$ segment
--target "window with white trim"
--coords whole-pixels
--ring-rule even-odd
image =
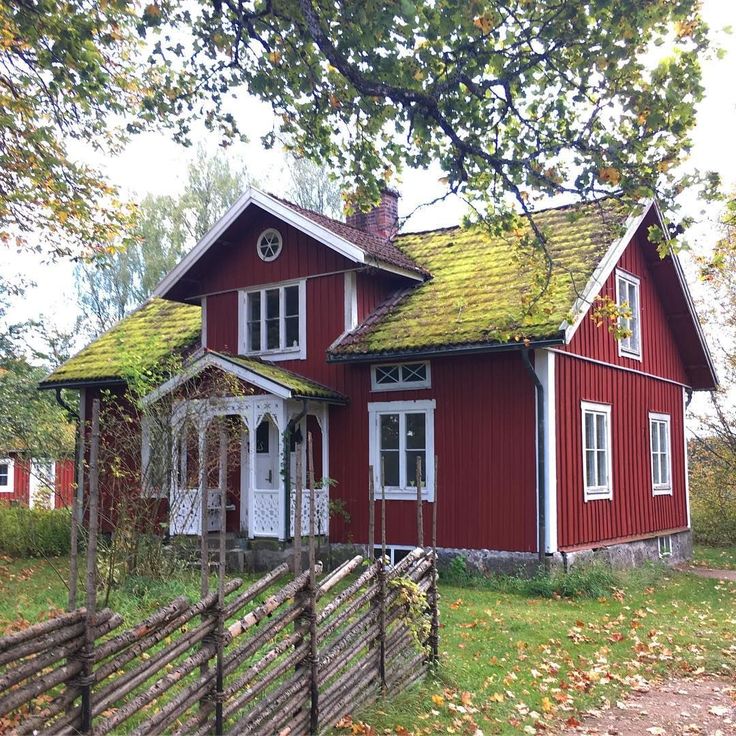
[[[627,312],[628,316],[620,316],[619,321],[619,328],[626,331],[627,336],[618,339],[619,354],[628,357],[641,358],[642,353],[641,342],[640,297],[640,283],[637,277],[621,271],[616,271],[616,298],[617,306]]]
[[[587,402],[581,402],[582,416],[582,434],[584,493],[585,500],[606,499],[612,499],[611,409],[610,405]]]
[[[13,493],[14,489],[14,476],[13,463],[12,459],[4,458],[0,460],[0,493]]]
[[[281,253],[283,245],[283,239],[280,232],[273,228],[268,228],[260,234],[257,244],[258,255],[263,261],[268,262],[274,261]]]
[[[670,557],[672,553],[672,540],[671,535],[667,535],[663,536],[658,536],[658,549],[659,557],[662,558]]]
[[[301,359],[306,357],[306,281],[286,283],[255,289],[245,290],[242,295],[241,354],[262,355],[271,359]]]
[[[652,490],[654,495],[672,495],[671,453],[671,423],[670,416],[666,414],[650,413],[649,418],[650,451],[651,465]]]
[[[434,400],[417,401],[373,402],[368,404],[369,416],[369,456],[375,478],[376,498],[380,498],[383,472],[383,484],[387,498],[394,500],[407,499],[416,499],[417,467],[419,463],[423,498],[433,500],[434,474]]]
[[[431,384],[430,364],[426,362],[415,362],[411,363],[375,365],[371,367],[372,391],[382,391],[429,388]]]

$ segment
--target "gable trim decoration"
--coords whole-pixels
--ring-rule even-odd
[[[178,265],[163,278],[154,291],[153,296],[165,297],[175,285],[204,255],[224,234],[250,205],[255,205],[272,215],[293,226],[347,258],[357,263],[372,266],[420,281],[425,278],[420,272],[388,263],[367,253],[363,249],[313,220],[303,215],[274,197],[253,187],[249,187],[245,192],[181,261]]]

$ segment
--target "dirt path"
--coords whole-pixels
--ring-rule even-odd
[[[578,734],[608,736],[731,736],[736,734],[736,681],[713,677],[706,678],[670,680],[643,693],[635,692],[625,701],[619,701],[614,708],[587,716],[579,725],[564,730],[565,735]]]
[[[680,569],[679,570],[697,575],[702,577],[730,581],[736,581],[736,570],[727,570],[706,568],[688,565],[684,565],[677,568]]]

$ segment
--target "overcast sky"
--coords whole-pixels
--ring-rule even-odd
[[[736,147],[733,143],[736,124],[736,36],[721,36],[721,42],[727,51],[725,59],[707,61],[704,66],[705,99],[700,107],[692,163],[695,168],[720,171],[727,186],[736,190]],[[105,169],[111,180],[129,194],[140,196],[146,193],[174,193],[180,190],[190,152],[161,135],[146,134],[135,138],[121,156],[108,162]],[[68,263],[42,264],[36,254],[12,255],[5,269],[7,276],[20,275],[37,283],[15,306],[11,317],[18,320],[41,317],[67,329],[74,323],[76,312],[72,266]],[[233,151],[231,155],[241,157],[250,174],[272,191],[280,192],[283,179],[283,159],[277,151],[264,151],[259,144],[260,135],[270,129],[272,117],[268,106],[245,97],[237,103],[241,106],[239,118],[248,121],[247,134],[251,142]],[[438,181],[441,171],[405,172],[400,187],[401,194],[400,207],[403,216],[419,205],[442,193],[442,187]],[[408,223],[408,229],[424,229],[457,223],[463,212],[461,202],[449,200],[439,205],[423,209]],[[736,0],[704,0],[705,20],[715,29],[736,25]],[[696,252],[705,252],[719,236],[713,221],[716,213],[712,213],[688,234]],[[697,202],[687,202],[687,213],[701,220]],[[692,259],[685,253],[683,257],[689,274],[693,275]],[[695,285],[695,297],[704,297],[704,291]],[[203,136],[204,145],[217,145]]]

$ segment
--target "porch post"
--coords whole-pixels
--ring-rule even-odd
[[[287,421],[286,416],[286,407],[285,403],[282,399],[279,403],[278,417],[276,417],[278,442],[279,475],[278,492],[278,501],[279,515],[281,522],[279,525],[279,541],[286,541],[286,529],[288,526],[288,518],[289,510],[287,507],[285,499],[287,492],[284,475],[281,471],[290,460],[288,456],[289,450],[284,440],[284,433]]]
[[[256,412],[254,404],[250,403],[247,413],[247,421],[249,436],[248,450],[249,456],[249,487],[247,496],[249,507],[248,512],[249,538],[255,538],[255,493],[254,491],[256,483]]]

